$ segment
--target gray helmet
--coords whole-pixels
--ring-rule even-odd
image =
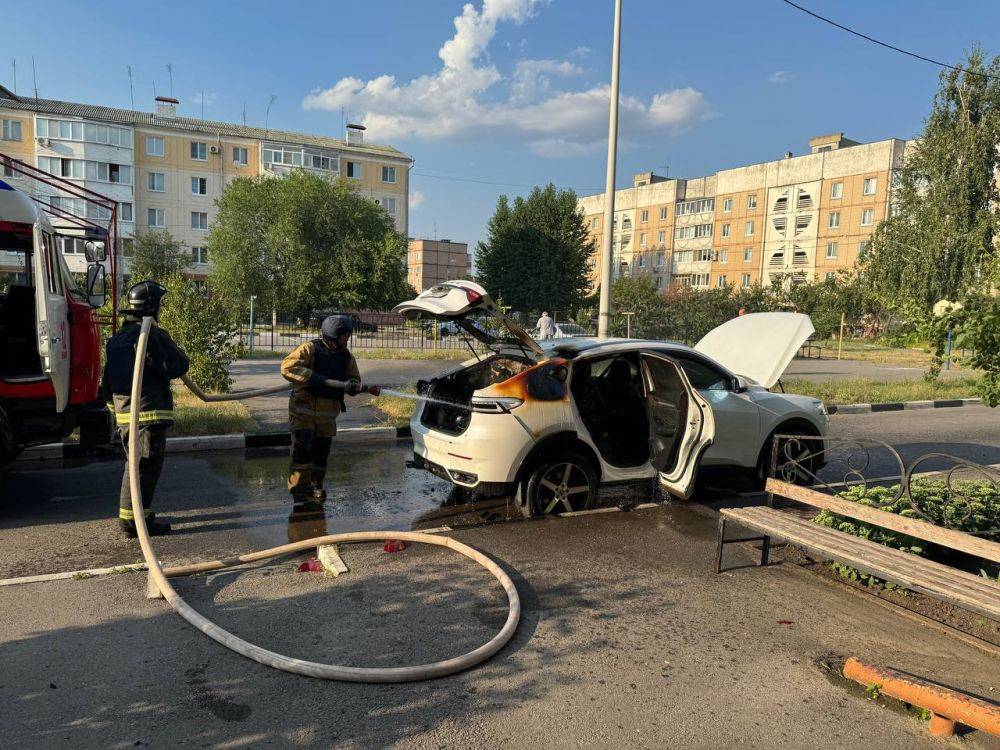
[[[156,316],[159,312],[162,300],[168,292],[165,287],[152,280],[145,280],[130,287],[124,299],[119,308],[119,312],[124,315],[130,317]]]
[[[322,323],[321,328],[322,335],[327,338],[336,340],[345,334],[349,334],[353,333],[353,322],[349,316],[343,315],[332,315],[325,318]]]

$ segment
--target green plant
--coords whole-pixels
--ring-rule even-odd
[[[931,370],[932,377],[939,374],[947,354],[948,338],[951,334],[952,353],[959,349],[967,349],[970,353],[964,357],[956,357],[963,365],[984,370],[984,375],[979,384],[979,394],[987,405],[994,407],[1000,404],[1000,299],[992,295],[976,295],[965,298],[961,305],[954,305],[933,320],[930,326],[931,340],[934,347],[934,359]]]
[[[865,695],[867,699],[875,701],[880,697],[882,685],[878,683],[873,683],[866,686],[865,691]]]

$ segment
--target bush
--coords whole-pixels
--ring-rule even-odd
[[[164,284],[169,291],[160,316],[160,323],[170,334],[174,340],[186,353],[190,360],[189,375],[202,389],[227,393],[231,385],[229,366],[236,354],[237,322],[217,298],[207,298],[192,281],[177,273],[165,279]]]

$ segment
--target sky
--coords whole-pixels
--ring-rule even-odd
[[[613,2],[609,0],[329,0],[154,2],[117,3],[46,0],[44,14],[23,3],[2,11],[8,30],[0,63],[0,84],[13,86],[11,60],[16,58],[18,92],[31,95],[33,58],[39,97],[131,108],[127,66],[133,71],[135,109],[152,110],[154,91],[180,98],[180,114],[233,122],[263,126],[270,96],[269,127],[343,137],[345,119],[366,124],[368,141],[387,143],[413,157],[410,235],[475,243],[482,239],[499,195],[527,195],[532,185],[551,182],[585,195],[604,191]],[[712,3],[623,0],[618,187],[630,186],[632,173],[651,170],[677,177],[696,177],[721,169],[807,152],[810,136],[840,131],[859,142],[918,135],[936,89],[940,68],[870,44],[809,17],[778,0],[716,0]],[[1000,10],[994,0],[796,0],[801,5],[885,41],[942,61],[959,62],[972,44],[981,43],[988,54],[999,54]]]

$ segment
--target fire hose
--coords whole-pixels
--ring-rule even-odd
[[[350,532],[317,537],[230,558],[164,569],[156,556],[146,527],[138,468],[138,440],[139,412],[147,345],[153,318],[143,318],[137,346],[132,385],[128,446],[128,465],[132,507],[139,541],[148,569],[150,581],[174,610],[190,624],[215,641],[245,657],[279,670],[322,679],[368,683],[392,683],[418,681],[442,677],[465,670],[486,660],[499,651],[513,636],[520,618],[520,602],[516,587],[507,573],[496,563],[481,552],[452,538],[417,532],[387,531]],[[370,668],[335,665],[289,657],[261,647],[235,635],[216,624],[190,606],[171,585],[169,577],[222,569],[293,553],[312,547],[329,544],[383,541],[391,539],[426,544],[447,548],[474,561],[491,573],[504,589],[508,602],[508,615],[502,628],[492,639],[473,650],[459,656],[426,664],[387,668]],[[211,396],[204,393],[186,376],[183,382],[200,398],[207,401],[225,401],[279,392],[289,387],[285,386]]]

